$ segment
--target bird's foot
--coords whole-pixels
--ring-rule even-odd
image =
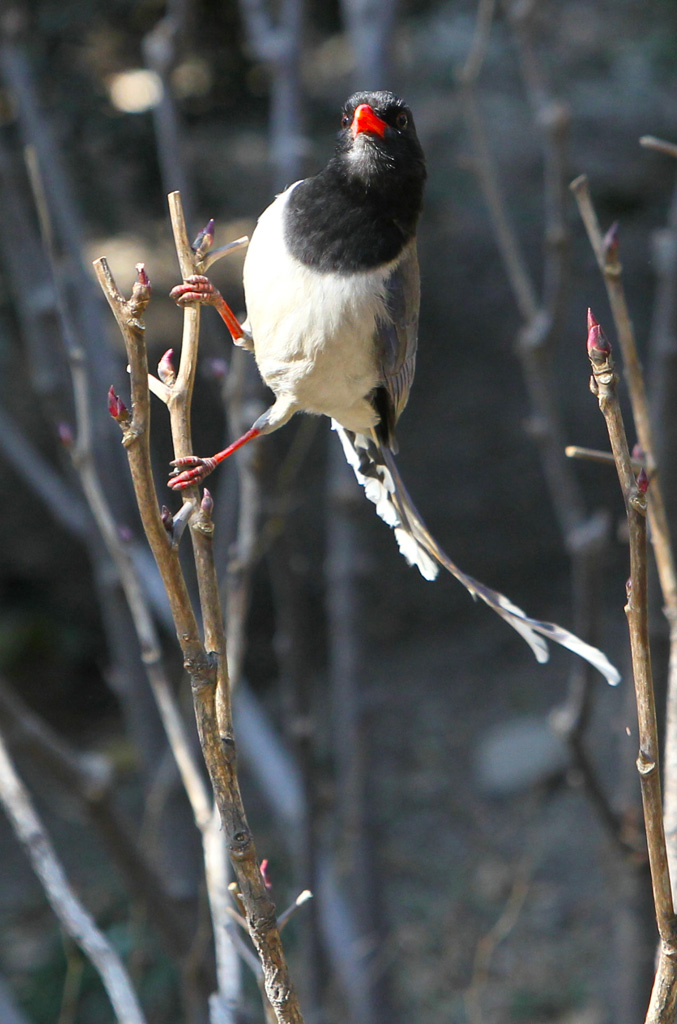
[[[218,463],[214,458],[203,458],[192,455],[173,460],[170,464],[173,468],[172,473],[168,481],[168,486],[175,491],[179,491],[200,482],[215,469]]]
[[[197,302],[217,307],[224,302],[222,295],[207,277],[202,275],[192,275],[181,284],[174,287],[170,292],[170,296],[178,305],[182,306]]]
[[[240,347],[252,348],[252,339],[250,333],[242,326],[224,299],[220,292],[205,275],[192,275],[181,284],[174,287],[170,292],[170,296],[178,305],[183,306],[196,302],[216,308],[226,325],[234,343]]]

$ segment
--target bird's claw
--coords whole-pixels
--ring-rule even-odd
[[[197,302],[208,305],[219,306],[223,301],[221,294],[207,277],[203,275],[191,275],[183,283],[176,286],[170,291],[170,298],[181,306]]]
[[[173,468],[172,473],[168,481],[168,485],[172,490],[179,491],[200,482],[215,469],[217,464],[213,458],[202,458],[192,455],[173,460],[170,464]]]

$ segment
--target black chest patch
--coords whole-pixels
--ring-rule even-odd
[[[335,187],[319,176],[304,180],[295,187],[285,208],[284,221],[285,242],[290,253],[303,264],[322,273],[349,273],[372,269],[396,259],[413,234],[413,227],[395,217],[396,212],[365,191],[351,190]]]

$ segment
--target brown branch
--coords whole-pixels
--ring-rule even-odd
[[[590,461],[605,465],[613,466],[615,465],[613,453],[574,445],[570,445],[565,447],[565,455],[569,458],[577,458],[586,461]],[[644,467],[644,459],[631,458],[632,469],[638,472]]]
[[[193,698],[200,740],[224,828],[251,937],[262,964],[266,994],[280,1022],[300,1022],[302,1017],[288,972],[277,925],[275,908],[261,876],[253,838],[247,820],[239,788],[224,626],[212,542],[211,501],[205,493],[199,514],[190,522],[205,634],[205,645],[214,670],[214,677],[193,682]],[[175,445],[191,444],[188,419],[197,355],[199,318],[197,306],[184,309],[184,338],[180,364],[169,407]],[[201,262],[190,248],[178,194],[170,195],[170,213],[183,279],[201,270]],[[180,456],[191,453],[176,446],[175,455]]]
[[[643,469],[636,481],[632,466],[628,444],[617,394],[617,380],[610,348],[597,323],[591,317],[588,350],[592,368],[591,389],[596,396],[605,419],[627,514],[630,548],[630,576],[627,586],[627,613],[638,716],[639,750],[637,765],[640,779],[654,903],[661,944],[660,965],[646,1021],[654,1024],[674,1022],[674,1008],[677,1003],[677,935],[664,827],[659,766],[659,748],[649,642],[648,612],[646,492],[648,477]]]
[[[645,148],[652,149],[664,153],[673,157],[677,157],[677,144],[648,135],[640,138],[640,144]]]
[[[641,447],[651,485],[648,498],[648,510],[653,547],[668,619],[672,625],[677,623],[677,578],[664,502],[654,455],[652,432],[642,369],[621,278],[622,267],[620,263],[617,242],[605,243],[592,202],[587,177],[583,175],[571,183],[587,233],[605,282],[624,363],[624,374],[628,388],[638,440]]]
[[[663,600],[663,610],[669,626],[670,648],[667,693],[667,716],[671,737],[677,712],[677,576],[664,497],[657,463],[643,375],[623,288],[617,240],[613,234],[604,240],[592,201],[587,177],[583,175],[571,183],[588,236],[604,279],[624,362],[624,373],[628,388],[637,435],[651,486],[648,492],[648,515],[651,539]],[[677,870],[677,759],[669,749],[665,761],[666,827],[669,855],[674,875]]]
[[[211,500],[206,495],[191,522],[191,528],[205,631],[205,645],[201,642],[174,546],[169,542],[160,516],[150,471],[148,370],[141,316],[150,294],[143,272],[128,303],[121,297],[104,259],[94,265],[125,340],[132,375],[132,421],[120,419],[143,524],[166,587],[191,686],[199,737],[243,902],[249,931],[263,967],[266,994],[280,1024],[302,1024],[301,1012],[289,976],[277,926],[275,908],[262,879],[239,788],[223,627],[212,548]],[[199,309],[195,306],[185,308],[182,357],[168,404],[177,458],[191,453],[189,413],[197,357]],[[199,271],[199,262],[188,242],[179,195],[170,196],[170,210],[183,278]],[[188,500],[197,498],[197,487],[187,489]]]

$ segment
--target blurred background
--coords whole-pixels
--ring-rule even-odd
[[[307,1021],[359,1024],[521,1022],[602,1024],[644,1017],[656,931],[638,822],[637,745],[623,609],[628,569],[620,493],[613,468],[563,458],[565,443],[606,449],[605,426],[588,388],[584,314],[590,305],[614,341],[605,289],[567,183],[585,172],[604,232],[617,221],[625,287],[658,413],[658,437],[669,504],[675,477],[670,415],[675,267],[674,159],[638,145],[646,133],[677,141],[677,7],[663,0],[497,2],[408,0],[97,2],[26,0],[2,5],[0,56],[0,485],[0,725],[74,887],[129,966],[150,1022],[203,1021],[210,978],[186,1002],[186,956],[210,975],[212,955],[198,837],[162,732],[114,567],[90,514],[73,458],[79,440],[67,352],[80,351],[88,372],[92,457],[122,545],[145,581],[177,703],[190,725],[193,712],[167,612],[136,514],[118,428],[105,409],[110,384],[128,402],[124,350],[90,265],[103,254],[126,295],[142,261],[154,288],[145,323],[151,364],[180,343],[182,315],[167,296],[180,277],[166,208],[166,192],[180,188],[192,237],[214,216],[217,246],[249,232],[276,191],[327,162],[345,98],[357,88],[392,88],[411,104],[430,172],[419,235],[422,299],[417,377],[399,430],[401,474],[436,538],[465,571],[507,594],[529,614],[577,630],[602,648],[625,676],[615,691],[559,649],[540,667],[517,635],[449,578],[426,584],[402,559],[390,534],[344,468],[328,422],[297,418],[275,437],[253,444],[212,478],[236,693],[235,723],[246,806],[281,911],[306,887],[316,893],[287,926],[285,938]],[[0,815],[0,992],[9,1024],[91,1024],[114,1019],[97,978],[57,922],[6,819]],[[236,353],[216,313],[206,309],[192,433],[197,453],[210,454],[254,420],[266,401],[249,355]],[[107,800],[127,824],[189,937],[178,952],[125,872],[87,797],[44,749],[103,771]],[[153,402],[153,450],[159,499],[176,511],[179,502],[164,485],[172,446],[164,407]],[[236,311],[242,311],[241,254],[216,263],[211,277]],[[263,1020],[255,979],[244,960],[239,1020]],[[42,238],[27,166],[37,167],[52,237]],[[654,622],[657,684],[663,682],[666,639],[657,598]]]

